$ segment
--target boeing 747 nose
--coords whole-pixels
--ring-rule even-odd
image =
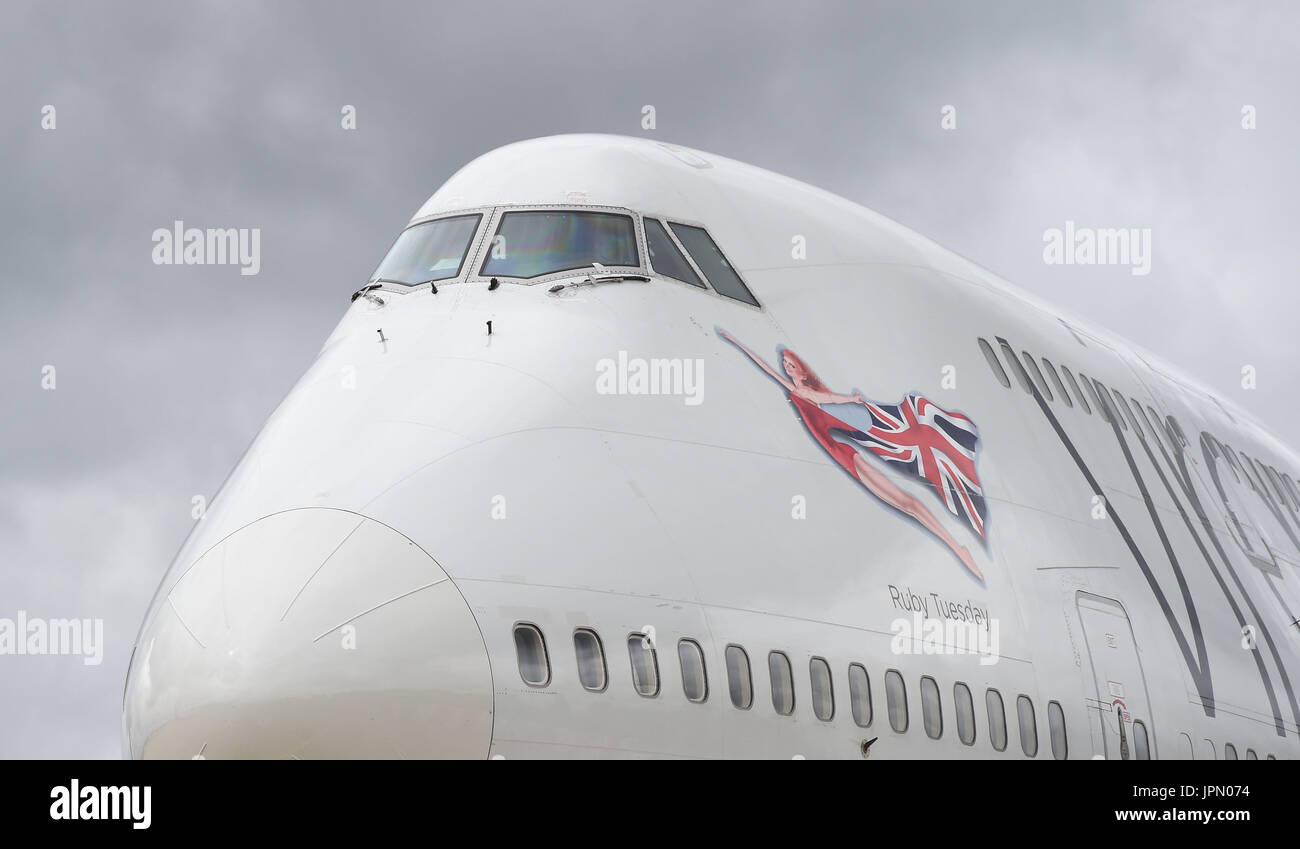
[[[492,723],[491,677],[484,643],[466,602],[438,563],[402,534],[371,519],[344,510],[308,508],[272,514],[237,530],[203,554],[158,603],[138,645],[126,696],[125,725],[131,756],[149,758],[211,758],[486,757]]]

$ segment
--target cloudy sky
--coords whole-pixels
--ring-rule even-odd
[[[896,219],[1035,293],[1144,345],[1255,413],[1293,444],[1300,443],[1294,342],[1300,290],[1293,284],[1300,190],[1299,7],[1291,3],[1000,3],[546,2],[437,2],[425,3],[6,3],[0,14],[0,398],[0,616],[99,617],[105,621],[104,661],[0,655],[0,757],[118,757],[120,699],[132,641],[154,588],[191,525],[192,497],[214,492],[269,413],[302,372],[409,215],[459,166],[483,151],[517,139],[572,131],[650,135],[765,166],[829,189]],[[1045,266],[1043,232],[1070,219],[1083,226],[1152,228],[1152,273],[1135,278],[1125,268]],[[234,267],[153,265],[151,232],[179,219],[198,227],[261,227],[262,272],[242,277]],[[1258,390],[1241,390],[1241,367],[1257,368]],[[357,130],[340,128],[342,105],[356,106]],[[655,105],[657,129],[642,131],[641,108]],[[956,107],[957,129],[940,128],[943,106]],[[1255,107],[1257,129],[1242,129],[1242,106]],[[55,129],[41,129],[44,106],[54,105]],[[53,365],[55,389],[42,389],[43,368]]]

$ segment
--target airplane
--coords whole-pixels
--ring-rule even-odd
[[[1300,754],[1300,574],[1300,457],[1246,413],[1142,349],[1060,311],[885,217],[823,190],[718,155],[645,138],[566,134],[509,144],[469,162],[420,207],[195,525],[158,588],[134,646],[123,699],[123,751],[126,758],[205,758],[1290,759]]]

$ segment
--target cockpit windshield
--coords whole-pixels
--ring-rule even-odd
[[[371,282],[384,282],[411,286],[454,278],[458,276],[471,240],[477,229],[481,215],[473,214],[432,220],[408,228],[402,232],[371,278]]]
[[[480,273],[484,276],[532,278],[561,271],[590,268],[595,262],[607,266],[639,266],[635,227],[631,216],[611,213],[566,210],[506,212],[503,216]]]

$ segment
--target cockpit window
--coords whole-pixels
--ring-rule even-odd
[[[597,262],[607,266],[639,266],[634,223],[630,216],[611,213],[563,210],[506,212],[503,216],[480,273],[484,276],[531,278],[562,271],[589,268]]]
[[[478,227],[481,215],[473,214],[432,220],[408,228],[402,232],[371,278],[371,282],[384,282],[411,286],[454,278],[458,276],[471,240]]]
[[[652,270],[657,273],[701,288],[705,287],[703,283],[674,243],[671,237],[659,221],[649,218],[643,219]]]
[[[671,228],[714,289],[720,294],[756,306],[760,306],[742,280],[706,231],[702,228],[670,222]]]

